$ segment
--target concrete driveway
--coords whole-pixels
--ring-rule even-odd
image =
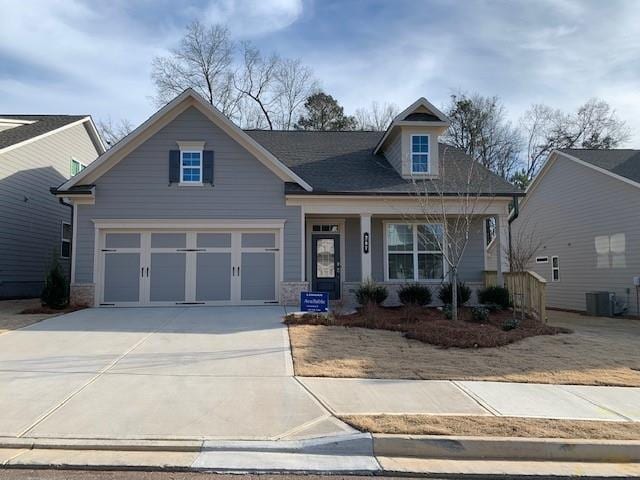
[[[89,309],[50,319],[0,336],[0,437],[119,439],[289,439],[349,433],[354,431],[330,415],[293,376],[287,331],[281,322],[283,312],[281,307],[199,307],[185,308]]]

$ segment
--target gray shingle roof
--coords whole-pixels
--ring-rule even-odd
[[[24,120],[34,122],[29,124],[22,125],[0,131],[0,149],[25,141],[72,123],[86,117],[88,115],[30,115],[8,114],[0,114],[0,119]]]
[[[248,134],[314,188],[312,194],[389,195],[401,195],[414,194],[418,191],[410,179],[403,179],[382,154],[374,155],[373,151],[384,132],[340,131],[284,131],[246,130]],[[440,159],[444,169],[441,179],[427,180],[418,187],[420,192],[425,191],[436,193],[455,194],[466,188],[466,178],[472,159],[461,150],[445,144],[439,144]],[[476,185],[481,185],[480,191],[488,195],[523,195],[522,191],[479,165]],[[295,184],[287,184],[286,193],[305,193],[303,189]]]
[[[640,183],[640,150],[626,149],[613,149],[605,150],[583,149],[562,149],[559,151],[575,157],[583,161],[634,181]]]

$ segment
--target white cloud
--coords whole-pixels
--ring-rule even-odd
[[[234,37],[239,38],[255,37],[283,29],[287,27],[297,20],[302,13],[303,9],[302,0],[221,0],[210,4],[205,13],[205,18],[212,23],[226,23]]]

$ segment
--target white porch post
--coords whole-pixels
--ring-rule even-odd
[[[371,265],[371,214],[360,214],[360,242],[361,264],[361,281],[364,282],[371,279],[372,270]]]
[[[504,277],[503,272],[509,271],[508,252],[508,215],[496,215],[496,249],[497,281],[499,286],[504,286]]]

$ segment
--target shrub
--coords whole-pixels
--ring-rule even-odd
[[[379,285],[372,281],[368,281],[359,285],[355,293],[357,302],[362,306],[368,305],[372,303],[376,305],[382,304],[388,296],[388,292],[385,286]]]
[[[502,325],[502,330],[507,331],[513,330],[519,326],[520,322],[518,319],[514,318],[510,318],[510,319],[505,320]]]
[[[451,306],[450,304],[445,304],[443,308],[442,309],[444,315],[447,320],[451,320],[453,317]]]
[[[495,286],[490,286],[479,290],[478,295],[479,303],[484,304],[492,304],[500,306],[503,310],[509,308],[510,304],[509,292],[505,287]]]
[[[56,257],[55,257],[45,278],[45,285],[41,295],[41,300],[44,305],[56,309],[63,309],[68,303],[68,287],[67,280],[63,273],[60,265]]]
[[[458,283],[457,295],[458,305],[461,306],[468,302],[471,296],[471,289],[462,282]],[[439,290],[438,296],[442,303],[449,306],[452,302],[452,287],[451,283],[444,283]]]
[[[471,317],[473,322],[478,323],[486,323],[489,318],[489,309],[481,307],[474,307],[471,311]]]
[[[409,284],[402,286],[398,292],[398,298],[403,305],[417,305],[421,306],[428,305],[431,301],[432,297],[431,292],[428,287],[415,283],[413,284]]]

